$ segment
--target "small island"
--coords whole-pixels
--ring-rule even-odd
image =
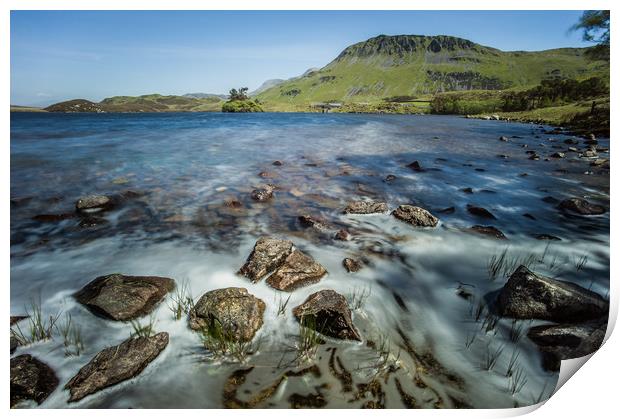
[[[222,112],[240,113],[259,112],[264,112],[257,100],[251,100],[247,93],[249,88],[243,87],[238,90],[233,88],[229,92],[229,100],[222,105]]]

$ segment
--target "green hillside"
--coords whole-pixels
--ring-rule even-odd
[[[305,110],[313,102],[375,103],[391,97],[404,96],[427,98],[436,93],[446,91],[519,89],[535,85],[544,79],[565,77],[579,79],[597,76],[609,79],[609,65],[604,62],[589,62],[584,55],[585,48],[566,48],[535,52],[514,51],[505,52],[456,37],[407,35],[391,36],[382,35],[348,47],[333,61],[319,70],[311,72],[299,78],[287,81],[260,93],[257,97],[266,110],[283,111]]]
[[[201,98],[181,96],[167,96],[156,94],[135,97],[129,96],[117,96],[105,99],[97,103],[82,99],[77,99],[54,104],[44,109],[50,112],[162,112],[188,112],[211,111],[220,111],[222,106],[223,100],[215,96]]]

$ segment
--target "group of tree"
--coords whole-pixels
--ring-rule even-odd
[[[247,87],[242,87],[238,89],[238,90],[234,88],[229,91],[229,100],[232,101],[237,101],[248,100],[249,98],[248,93],[247,95],[248,89]]]
[[[583,13],[577,24],[572,27],[573,30],[583,30],[582,37],[584,41],[597,44],[586,51],[586,53],[591,59],[610,61],[610,10],[590,10]]]

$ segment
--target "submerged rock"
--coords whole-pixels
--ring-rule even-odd
[[[592,353],[599,349],[603,342],[605,336],[607,325],[607,321],[597,321],[578,324],[548,325],[537,326],[530,329],[527,335],[539,348],[544,354],[544,368],[554,371],[559,370],[560,360],[582,357]]]
[[[609,304],[601,296],[578,285],[573,283],[555,280],[535,273],[524,266],[520,266],[511,276],[501,291],[497,300],[499,313],[503,316],[524,319],[534,319],[549,320],[558,322],[583,321],[594,319],[607,315]]]
[[[340,339],[348,339],[361,341],[361,338],[354,326],[351,317],[351,312],[346,300],[343,296],[332,290],[323,290],[310,295],[304,303],[294,308],[293,313],[298,320],[305,325],[313,328],[322,334]]]
[[[395,180],[396,180],[397,177],[395,175],[389,174],[388,174],[384,180],[384,182],[391,182]]]
[[[32,219],[39,222],[57,222],[69,219],[76,217],[77,216],[73,213],[63,213],[59,214],[41,214],[35,215]]]
[[[28,354],[24,354],[10,359],[10,404],[11,408],[22,401],[28,400],[32,400],[40,404],[55,390],[59,383],[59,381],[54,372],[49,366],[36,358]]]
[[[435,227],[438,223],[438,219],[425,209],[416,206],[408,205],[400,205],[397,209],[392,212],[392,215],[398,219],[408,223],[414,226],[425,227]]]
[[[362,214],[383,213],[387,212],[388,208],[387,203],[383,202],[365,201],[353,201],[349,202],[343,211],[343,213],[348,214]]]
[[[558,237],[553,235],[547,234],[539,234],[534,237],[538,240],[544,240],[557,241],[561,241],[561,238]]]
[[[119,273],[98,277],[92,281],[74,295],[77,301],[84,305],[96,314],[118,321],[127,321],[150,313],[158,302],[162,300],[166,294],[175,288],[175,281],[169,278],[150,276],[126,276]]]
[[[150,337],[142,337],[130,338],[118,345],[106,348],[100,352],[73,377],[64,387],[70,391],[69,402],[78,401],[91,394],[136,376],[144,370],[148,364],[154,360],[168,344],[169,340],[168,333],[162,332]]]
[[[90,195],[79,199],[76,203],[76,207],[77,211],[84,212],[94,212],[103,210],[107,209],[111,206],[112,202],[110,198],[106,196],[102,195]]]
[[[266,186],[253,190],[251,194],[252,199],[257,200],[255,201],[263,202],[269,200],[273,197],[273,192],[276,188],[272,185],[266,185]]]
[[[475,225],[471,227],[470,226],[469,231],[480,234],[492,237],[496,239],[506,240],[507,239],[503,232],[496,228],[497,227],[489,226]]]
[[[505,136],[501,136],[500,135],[499,140],[504,142],[508,142],[508,138]]]
[[[316,283],[327,273],[326,269],[311,257],[296,249],[287,257],[282,265],[267,279],[267,283],[274,288],[283,291],[292,291],[303,286]]]
[[[566,210],[583,215],[598,215],[603,214],[607,212],[606,208],[600,205],[593,204],[584,199],[578,198],[570,198],[560,202],[559,207],[561,209]]]
[[[298,217],[299,224],[305,228],[314,228],[320,230],[325,230],[329,229],[328,224],[323,220],[319,218],[309,215],[302,215]]]
[[[423,169],[420,163],[416,160],[406,166],[413,170],[419,172],[423,171]]]
[[[468,204],[467,206],[467,210],[470,214],[483,218],[492,219],[496,219],[496,217],[490,212],[484,208]]]
[[[244,288],[231,287],[210,291],[204,294],[190,311],[189,316],[189,327],[194,330],[212,330],[216,328],[221,330],[226,338],[231,340],[245,342],[251,341],[255,334],[263,326],[263,316],[266,306],[264,302],[251,294]]]
[[[339,229],[334,236],[335,241],[336,240],[343,241],[348,241],[351,239],[351,235],[348,231],[344,229]]]
[[[362,269],[363,266],[361,262],[357,260],[350,258],[344,258],[342,262],[347,272],[356,272]]]
[[[561,152],[556,152],[551,155],[552,158],[563,158],[565,157],[565,153]]]
[[[280,266],[292,251],[293,243],[290,241],[265,236],[258,239],[253,249],[246,262],[240,269],[238,273],[248,278],[254,282],[256,282],[266,275]]]

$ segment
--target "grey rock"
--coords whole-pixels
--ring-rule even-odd
[[[583,215],[598,215],[603,214],[607,212],[606,208],[600,205],[593,204],[584,199],[578,198],[570,198],[560,202],[559,207],[560,209],[569,211]]]
[[[244,288],[230,287],[211,291],[204,294],[190,311],[189,316],[189,325],[191,329],[196,330],[211,329],[215,327],[220,328],[226,337],[235,341],[248,342],[252,340],[255,334],[263,326],[263,316],[266,306],[264,302],[251,294]]]
[[[388,208],[387,203],[383,202],[365,201],[353,201],[349,202],[343,211],[343,213],[348,214],[362,214],[383,213],[387,212]]]
[[[238,273],[248,278],[254,282],[258,281],[266,275],[280,266],[292,251],[293,244],[291,241],[270,237],[260,237],[257,241],[245,264],[240,269]]]
[[[256,200],[257,201],[262,202],[270,200],[273,196],[273,193],[275,189],[275,186],[271,185],[266,185],[266,186],[258,188],[252,191],[251,195],[252,199]]]
[[[343,296],[332,290],[323,290],[310,295],[304,303],[294,308],[292,312],[301,323],[313,328],[324,335],[340,339],[356,340],[361,341],[361,337],[353,324],[349,307],[346,300]]]
[[[287,257],[282,265],[267,279],[267,283],[274,288],[283,291],[292,291],[303,286],[319,282],[322,277],[327,273],[326,269],[311,257],[296,249]]]
[[[363,265],[360,261],[350,258],[344,258],[342,262],[347,272],[356,272],[362,269]]]
[[[556,280],[535,273],[521,265],[511,276],[501,291],[497,300],[498,310],[502,316],[524,319],[535,319],[548,320],[560,322],[585,321],[602,317],[608,313],[608,303],[599,295],[573,283]]]
[[[10,359],[10,404],[11,408],[22,401],[28,400],[32,400],[40,404],[55,390],[59,383],[59,381],[54,372],[50,367],[36,358],[28,354],[24,354]]]
[[[110,198],[106,196],[102,195],[90,195],[79,199],[76,203],[76,209],[81,212],[94,212],[103,210],[108,208],[111,206],[112,202]]]
[[[118,345],[106,348],[100,352],[73,377],[64,387],[70,391],[69,402],[78,401],[91,394],[136,376],[142,372],[161,352],[167,345],[169,341],[168,333],[162,332],[150,337],[140,337],[130,338]]]
[[[84,305],[96,314],[118,321],[127,321],[150,313],[166,294],[175,288],[175,281],[169,278],[150,276],[127,276],[120,274],[111,274],[94,279],[74,295],[77,301]]]
[[[551,155],[552,158],[563,158],[565,157],[565,153],[561,152],[556,152]]]
[[[433,227],[437,226],[439,220],[425,209],[416,206],[408,205],[400,205],[397,209],[392,212],[393,216],[400,220],[408,223],[414,226],[423,227]]]

